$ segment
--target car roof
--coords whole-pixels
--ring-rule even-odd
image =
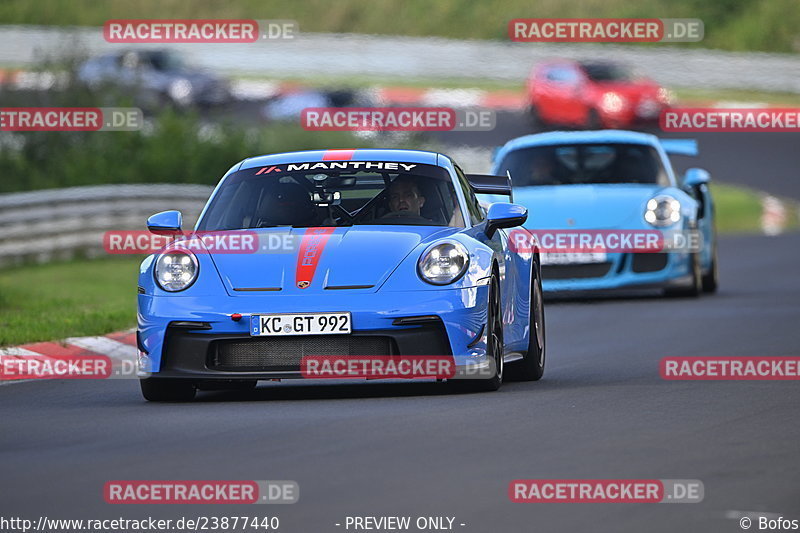
[[[592,131],[559,131],[528,135],[516,138],[507,142],[500,150],[504,152],[527,147],[559,144],[596,143],[620,143],[643,144],[658,147],[658,138],[653,135],[639,132],[622,130],[594,130]]]
[[[332,149],[330,150],[317,150],[292,152],[262,155],[246,159],[239,166],[238,170],[268,165],[307,162],[320,162],[325,160],[336,161],[336,160],[406,162],[442,166],[447,166],[445,162],[446,157],[434,152],[414,150],[390,149]]]

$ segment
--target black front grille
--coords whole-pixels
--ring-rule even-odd
[[[611,262],[605,262],[601,263],[577,264],[553,265],[544,265],[541,267],[543,279],[567,279],[596,278],[601,277],[607,274],[611,267]]]
[[[209,368],[230,371],[296,371],[300,369],[301,359],[305,356],[335,355],[372,356],[391,355],[393,351],[391,337],[380,336],[327,335],[329,336],[297,336],[258,338],[237,340],[221,340],[214,342],[210,352]]]
[[[632,271],[637,273],[652,272],[658,271],[663,269],[667,266],[668,258],[667,253],[641,253],[637,254],[633,254]]]

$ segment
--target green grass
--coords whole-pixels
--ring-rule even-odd
[[[136,305],[138,266],[143,257],[130,256],[26,266],[0,271],[0,346],[17,345],[25,343],[58,339],[75,336],[100,335],[133,327],[136,323]]]
[[[687,102],[696,101],[729,101],[746,102],[765,103],[776,106],[780,106],[795,107],[800,106],[800,94],[796,93],[770,92],[750,90],[726,89],[717,89],[713,90],[701,89],[680,88],[675,90],[676,96],[679,102],[683,101]]]
[[[574,0],[570,2],[559,0],[502,0],[469,2],[462,0],[407,0],[400,2],[392,0],[235,0],[224,2],[209,0],[108,0],[101,2],[93,0],[5,0],[0,3],[0,24],[89,25],[100,26],[109,18],[169,19],[174,18],[221,18],[290,19],[298,21],[301,32],[339,32],[420,36],[437,36],[462,39],[493,39],[507,41],[507,23],[514,18],[610,18],[623,17],[646,18],[700,18],[706,23],[704,42],[669,46],[789,52],[797,51],[800,22],[800,11],[795,0],[641,0]]]
[[[713,183],[711,189],[717,208],[716,217],[718,232],[723,233],[754,233],[760,231],[761,205],[761,198],[755,191],[737,186]]]
[[[712,183],[711,190],[716,203],[717,210],[716,217],[718,232],[723,233],[759,233],[761,229],[761,218],[762,208],[761,203],[762,193],[749,188],[717,183]],[[788,211],[788,217],[786,230],[797,230],[800,226],[800,207],[796,201],[787,199],[781,199]]]

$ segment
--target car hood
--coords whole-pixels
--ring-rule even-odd
[[[530,212],[525,227],[532,229],[638,229],[644,224],[643,215],[647,201],[665,188],[661,186],[641,184],[599,184],[595,185],[568,185],[542,186],[514,188],[514,202],[526,206]]]
[[[644,97],[648,97],[655,98],[661,86],[650,80],[642,79],[628,82],[594,82],[595,89],[602,94],[608,92],[615,92],[627,99],[634,100]]]
[[[406,257],[420,244],[454,233],[458,228],[420,226],[354,226],[334,228],[276,228],[252,230],[258,237],[260,250],[253,253],[214,253],[210,254],[229,294],[239,296],[274,294],[306,294],[337,291],[375,292]],[[293,242],[289,247],[277,244],[286,242]],[[306,287],[304,281],[311,281]]]

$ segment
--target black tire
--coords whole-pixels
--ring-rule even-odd
[[[528,122],[533,131],[543,131],[547,129],[547,125],[545,121],[541,118],[541,115],[538,109],[535,105],[532,104],[528,106],[527,112]]]
[[[540,269],[537,264],[531,292],[531,303],[529,345],[522,361],[517,361],[507,366],[506,376],[511,379],[521,381],[536,381],[542,378],[545,366],[546,346],[545,317],[542,286],[541,281]]]
[[[686,287],[681,287],[669,288],[665,290],[665,295],[672,297],[698,297],[702,291],[702,275],[700,261],[698,253],[692,253],[690,256],[690,264],[692,272],[692,280],[690,285]]]
[[[154,402],[188,402],[195,398],[196,388],[193,382],[187,380],[160,378],[152,378],[140,379],[141,392],[144,398],[149,401]]]
[[[718,269],[717,250],[715,245],[712,252],[711,264],[708,272],[702,276],[702,291],[705,293],[715,293],[718,287]]]
[[[587,114],[586,128],[590,130],[597,130],[602,129],[603,126],[601,117],[597,110],[593,109],[590,109]]]
[[[503,360],[504,348],[502,326],[502,318],[500,302],[500,290],[498,277],[493,273],[490,279],[488,305],[487,328],[487,347],[488,357],[492,362],[491,367],[491,377],[485,378],[479,378],[450,380],[457,389],[468,392],[486,392],[498,390],[503,383],[504,365]]]

